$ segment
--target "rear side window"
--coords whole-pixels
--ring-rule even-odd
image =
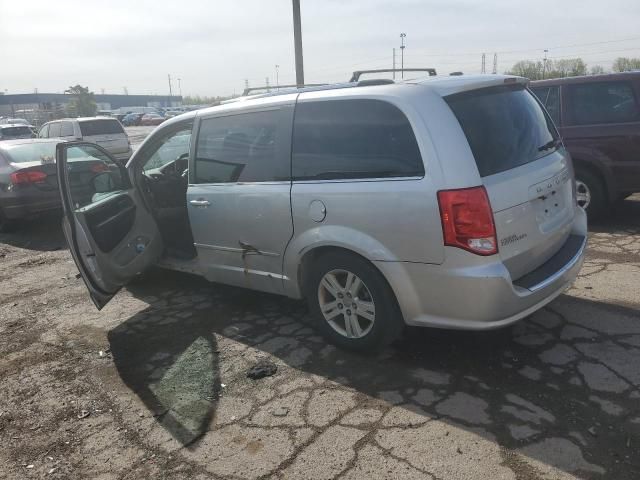
[[[560,105],[559,86],[552,86],[550,87],[540,87],[531,89],[545,107],[547,111],[556,125],[560,124]]]
[[[73,128],[73,124],[70,122],[62,122],[61,125],[60,136],[63,137],[73,136],[74,134]]]
[[[39,138],[46,138],[48,137],[49,125],[47,124],[42,127],[39,132]]]
[[[425,174],[420,153],[413,130],[407,118],[397,107],[385,101],[366,99],[334,100],[300,103],[296,106],[293,139],[293,179],[298,180],[381,178],[421,176]]]
[[[448,96],[445,100],[457,118],[466,136],[475,159],[480,175],[484,177],[514,168],[536,160],[555,150],[559,145],[558,134],[550,119],[530,92],[521,86],[503,86],[476,90]]]
[[[56,123],[51,123],[49,129],[49,135],[47,135],[51,138],[60,137],[61,130],[61,126],[60,122],[54,122]]]
[[[620,123],[640,121],[640,116],[638,106],[630,83],[624,82],[598,82],[573,85],[567,85],[566,89],[568,97],[568,109],[571,123],[575,125],[610,123]]]
[[[80,122],[80,129],[83,137],[87,136],[117,134],[124,134],[124,131],[120,123],[114,119],[106,119],[104,120],[92,120]]]
[[[198,136],[195,160],[195,170],[194,177],[195,183],[219,183],[284,181],[290,179],[290,161],[288,157],[290,139],[286,129],[281,126],[282,120],[281,109],[212,118],[202,120]]]

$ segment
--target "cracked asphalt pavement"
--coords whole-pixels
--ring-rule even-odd
[[[69,254],[55,217],[30,223],[19,233],[0,235],[0,478],[199,479],[537,479],[640,479],[640,197],[635,196],[618,205],[608,222],[591,227],[587,261],[575,286],[542,310],[511,328],[486,333],[412,329],[399,341],[377,356],[354,355],[327,344],[313,329],[304,303],[210,283],[191,275],[153,269],[122,291],[101,313],[93,307]],[[276,375],[256,380],[247,379],[246,371],[262,359],[276,363]]]

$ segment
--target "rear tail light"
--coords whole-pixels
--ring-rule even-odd
[[[11,183],[15,185],[22,184],[42,183],[46,181],[47,175],[46,173],[38,170],[32,170],[28,171],[20,171],[14,172],[10,174]]]
[[[487,193],[483,186],[471,188],[439,191],[438,196],[445,245],[461,248],[476,254],[485,256],[496,254],[498,250],[496,233],[493,215]]]

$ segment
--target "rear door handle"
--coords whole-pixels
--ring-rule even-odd
[[[190,200],[189,204],[196,206],[203,206],[205,207],[210,205],[210,203],[208,200],[202,199],[198,199],[194,200]]]

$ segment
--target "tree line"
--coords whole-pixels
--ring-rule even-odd
[[[536,61],[524,60],[518,62],[514,64],[510,71],[505,73],[525,77],[534,80],[575,76],[591,75],[607,73],[601,65],[594,65],[589,68],[582,58],[573,58],[554,60],[549,59],[545,61],[541,60]],[[617,57],[612,66],[612,72],[622,72],[640,69],[640,58]]]

